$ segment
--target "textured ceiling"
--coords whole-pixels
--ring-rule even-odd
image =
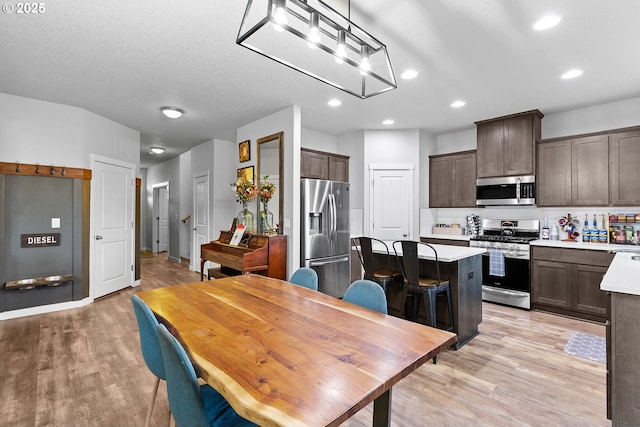
[[[247,2],[211,0],[151,0],[94,2],[67,0],[47,3],[45,13],[37,15],[0,14],[0,92],[81,107],[140,131],[142,167],[166,160],[212,138],[235,140],[237,128],[294,103],[301,106],[303,127],[336,135],[360,129],[422,129],[438,134],[472,127],[474,121],[537,108],[546,114],[640,96],[640,57],[636,52],[640,36],[640,0],[352,0],[351,20],[386,44],[398,82],[398,89],[363,101],[234,44]],[[563,16],[560,25],[545,32],[532,31],[531,24],[549,11]],[[158,111],[161,105],[176,105],[186,110],[186,115],[178,121],[165,120]],[[558,76],[573,67],[583,68],[584,75],[569,82]],[[399,73],[412,67],[421,74],[412,81],[399,80]],[[167,152],[158,158],[147,155],[150,145],[166,146]],[[464,99],[468,104],[459,110],[448,107],[455,99]],[[327,107],[328,99],[339,98],[344,103],[338,108]],[[380,123],[387,118],[395,119],[395,124],[387,128]]]

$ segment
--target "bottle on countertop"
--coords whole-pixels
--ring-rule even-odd
[[[559,240],[559,230],[557,225],[555,225],[551,228],[550,239],[553,240]]]
[[[583,239],[582,237],[583,242],[589,242],[591,238],[591,236],[592,230],[589,229],[588,214],[585,214],[584,224],[582,233]]]
[[[548,224],[548,220],[546,216],[545,216],[542,223],[541,236],[542,239],[545,240],[549,240],[550,238],[550,230]]]

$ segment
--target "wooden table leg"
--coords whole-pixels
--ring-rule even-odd
[[[201,259],[201,270],[200,268],[201,276],[201,281],[203,281],[203,273],[204,265],[206,261],[207,260]]]
[[[376,398],[374,402],[373,415],[373,427],[390,427],[391,409],[392,389],[390,389],[377,398]]]

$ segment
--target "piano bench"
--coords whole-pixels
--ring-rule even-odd
[[[223,266],[216,268],[209,268],[207,271],[207,276],[208,280],[228,277],[231,276],[236,276],[241,274],[241,272],[237,270],[228,267]]]

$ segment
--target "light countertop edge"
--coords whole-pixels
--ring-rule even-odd
[[[636,251],[640,252],[640,246],[636,245],[609,244],[605,243],[595,243],[578,241],[572,242],[557,240],[544,240],[540,239],[530,242],[530,245],[535,246],[554,247],[558,248],[581,249],[608,251],[615,252]]]
[[[636,295],[640,295],[640,262],[631,258],[637,254],[625,252],[626,253],[617,253],[602,280],[600,286],[600,290]]]
[[[447,240],[451,240],[470,241],[471,236],[469,235],[456,235],[440,234],[436,234],[428,233],[426,234],[421,234],[420,237],[423,238],[438,239]]]
[[[432,246],[435,248],[438,254],[438,260],[441,262],[454,262],[477,255],[480,255],[487,251],[483,248],[474,248],[470,247],[433,244]],[[418,256],[420,259],[431,260],[436,260],[432,250],[425,246],[419,246]],[[375,253],[387,254],[383,246],[379,243],[374,243],[372,248]],[[388,245],[390,253],[393,257],[394,253],[392,246],[393,242],[387,241],[386,244]]]

